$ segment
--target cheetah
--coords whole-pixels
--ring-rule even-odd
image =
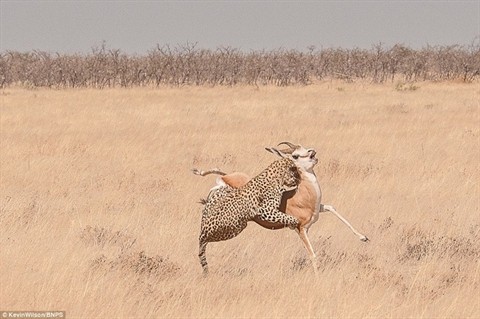
[[[246,227],[248,221],[252,221],[257,217],[261,216],[263,220],[284,225],[292,229],[297,228],[299,220],[278,210],[279,208],[283,193],[296,189],[300,180],[299,172],[294,162],[290,159],[284,158],[274,162],[258,175],[240,188],[234,188],[227,185],[213,190],[205,201],[202,214],[201,229],[199,240],[199,257],[204,275],[208,274],[208,267],[205,253],[207,244],[211,242],[222,241],[237,237]]]

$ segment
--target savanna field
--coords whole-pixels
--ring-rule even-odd
[[[0,91],[0,310],[64,310],[69,318],[159,317],[170,318],[287,318],[298,317],[345,318],[480,318],[480,83],[429,82],[372,84],[325,81],[307,86],[276,87],[265,86],[97,89],[41,89],[5,88]],[[322,188],[324,204],[331,204],[371,241],[364,244],[334,216],[325,212],[308,232],[320,266],[316,277],[300,240],[293,230],[270,231],[252,223],[236,239],[207,245],[210,275],[204,279],[197,255],[202,206],[198,202],[214,184],[216,178],[194,176],[190,168],[219,168],[228,172],[241,171],[255,176],[277,158],[263,149],[285,140],[316,148],[319,161],[315,169]]]

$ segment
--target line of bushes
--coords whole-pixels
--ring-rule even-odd
[[[459,80],[470,82],[480,76],[480,41],[475,41],[469,46],[429,46],[415,50],[403,45],[397,45],[387,48],[379,43],[370,49],[346,49],[338,48],[318,49],[311,47],[305,52],[284,49],[246,52],[230,47],[222,47],[215,50],[200,49],[194,44],[181,45],[174,47],[159,45],[144,55],[129,55],[118,49],[109,49],[105,43],[98,47],[94,47],[89,54],[64,54],[41,51],[22,52],[12,51],[0,52],[0,87],[19,85],[30,87],[70,88],[84,87],[103,88],[113,87],[205,85],[209,86],[224,85],[275,85],[279,86],[300,85],[307,85],[317,80],[330,79],[342,79],[348,81],[362,79],[377,83],[400,81],[410,82],[429,80],[434,81]]]

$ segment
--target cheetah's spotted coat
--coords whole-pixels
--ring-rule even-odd
[[[247,222],[257,218],[274,223],[281,223],[293,229],[298,226],[298,220],[294,217],[278,211],[283,193],[298,186],[300,178],[297,167],[292,160],[285,158],[275,162],[245,185],[239,188],[233,188],[229,186],[222,187],[213,191],[205,202],[202,216],[201,231],[199,239],[199,258],[205,274],[209,272],[205,254],[206,246],[209,242],[222,241],[235,237],[246,228]]]

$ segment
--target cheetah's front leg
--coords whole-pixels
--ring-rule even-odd
[[[276,192],[270,193],[258,209],[257,213],[255,217],[260,220],[275,224],[279,224],[284,225],[292,229],[296,229],[299,223],[298,219],[279,210],[280,205],[282,196],[285,191],[285,187]]]
[[[293,216],[281,212],[278,208],[274,209],[268,209],[265,207],[261,207],[258,212],[259,214],[255,217],[259,219],[259,220],[268,222],[274,224],[282,224],[291,229],[295,229],[298,227],[299,223],[298,219]]]
[[[284,192],[289,191],[297,187],[289,188],[283,185],[283,187],[275,191],[266,194],[266,198],[259,208],[256,216],[259,220],[264,221],[271,223],[277,224],[281,224],[292,229],[296,229],[299,224],[298,219],[279,210],[280,205],[282,197]]]

